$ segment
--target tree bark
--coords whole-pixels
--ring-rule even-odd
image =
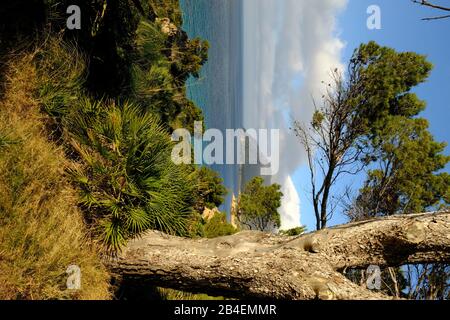
[[[313,299],[385,299],[390,298],[379,293],[353,283],[341,273],[348,268],[364,268],[370,265],[377,265],[381,267],[393,267],[405,264],[432,263],[450,263],[450,212],[395,216],[344,225],[296,237],[286,237],[254,231],[245,231],[232,236],[210,239],[187,239],[170,236],[154,231],[144,234],[141,238],[130,241],[120,254],[105,261],[113,274],[128,280],[187,291],[242,298]]]

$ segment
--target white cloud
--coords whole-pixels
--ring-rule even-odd
[[[312,98],[318,99],[323,88],[321,82],[327,79],[331,70],[337,67],[342,68],[340,57],[344,44],[336,35],[335,27],[337,14],[346,6],[348,0],[243,0],[244,8],[244,124],[245,128],[280,128],[280,172],[271,182],[285,183],[289,196],[284,198],[282,220],[282,224],[289,225],[293,215],[298,215],[300,211],[300,201],[293,195],[295,187],[290,177],[304,160],[305,155],[296,137],[290,129],[293,119],[306,121],[311,118],[313,110]]]
[[[280,213],[283,219],[282,218],[281,230],[287,230],[301,226],[300,225],[300,199],[297,191],[294,185],[292,178],[289,175],[284,182],[282,190],[284,196],[283,198],[284,200],[280,209]]]

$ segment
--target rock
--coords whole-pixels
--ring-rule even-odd
[[[178,30],[177,26],[171,22],[169,18],[158,18],[154,21],[161,27],[161,31],[165,34],[170,35],[168,36],[173,36],[177,34]]]
[[[203,212],[202,217],[205,221],[208,221],[212,219],[215,215],[220,213],[219,209],[217,208],[210,209],[206,208],[205,208]]]

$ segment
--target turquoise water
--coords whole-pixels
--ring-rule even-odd
[[[204,112],[206,128],[220,129],[224,134],[226,129],[237,129],[243,127],[242,120],[243,116],[242,111],[242,35],[241,20],[242,7],[241,0],[179,0],[184,14],[183,21],[183,28],[190,37],[199,37],[210,42],[209,58],[202,70],[200,79],[190,79],[188,83],[188,95]],[[220,173],[229,192],[229,197],[222,209],[228,211],[230,207],[231,194],[239,192],[240,185],[239,170],[238,165],[213,165],[212,168]]]

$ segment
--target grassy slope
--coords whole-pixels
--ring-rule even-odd
[[[39,111],[38,103],[32,94],[37,84],[36,72],[30,56],[25,56],[12,65],[8,73],[8,79],[5,94],[0,100],[0,138],[9,142],[0,144],[0,299],[106,299],[110,297],[109,288],[109,276],[99,260],[98,252],[86,236],[81,214],[77,208],[77,193],[66,180],[64,172],[68,160],[64,156],[64,152],[47,139],[43,124],[45,120]],[[72,264],[80,265],[82,274],[82,289],[75,292],[66,289],[66,268]]]

